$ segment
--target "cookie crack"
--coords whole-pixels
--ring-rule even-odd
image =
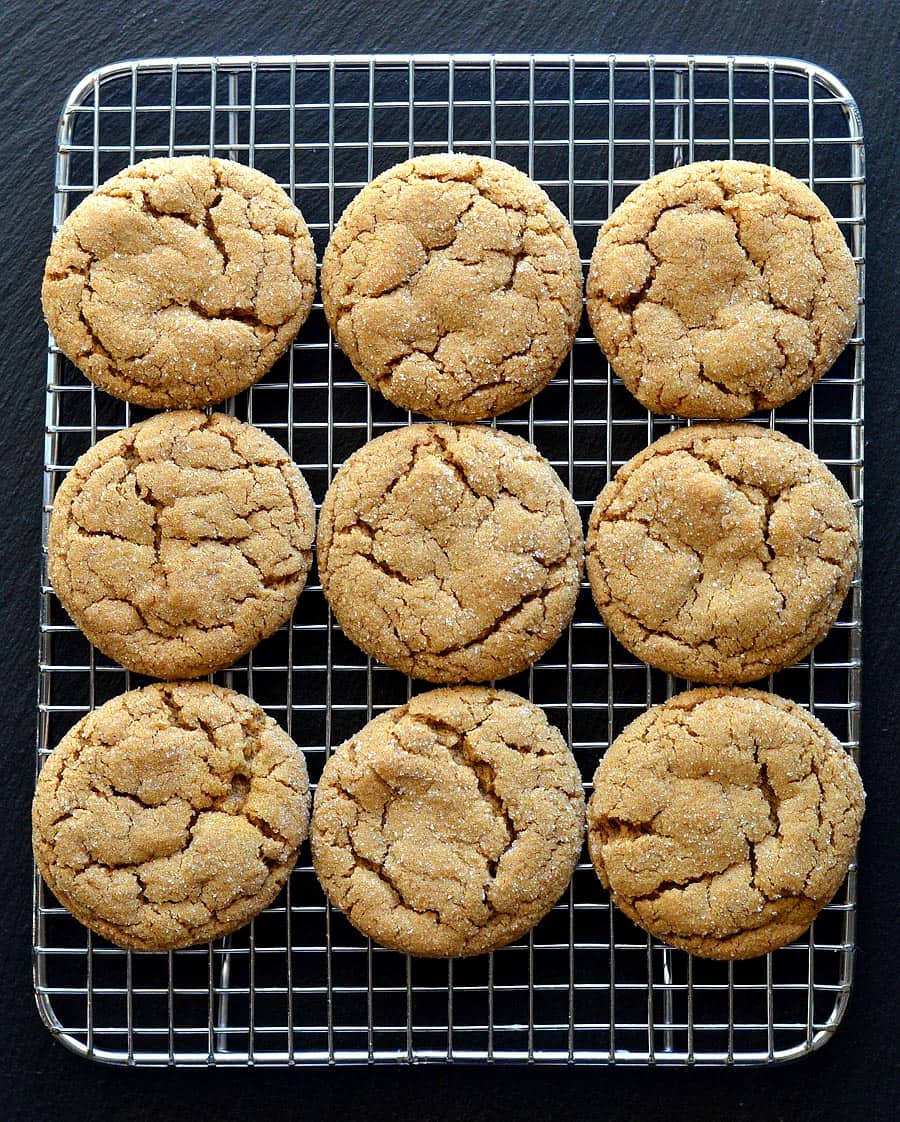
[[[649,892],[634,896],[629,898],[635,903],[651,903],[658,900],[664,894],[670,891],[681,891],[695,884],[704,884],[708,887],[715,878],[746,864],[746,859],[742,858],[718,870],[711,870],[698,875],[676,880],[669,880],[661,881],[656,888]]]
[[[238,814],[251,824],[263,837],[290,849],[287,839],[265,818],[243,805],[238,811],[228,813]],[[276,868],[281,862],[275,858],[268,858],[272,863],[271,867]],[[265,859],[265,855],[261,853],[261,858]]]
[[[160,699],[169,715],[174,726],[191,731],[195,731],[199,724],[192,724],[184,718],[182,707],[176,701],[171,688],[164,686],[159,690]],[[214,746],[214,738],[203,728],[210,746]]]
[[[220,253],[223,261],[223,272],[227,273],[231,260],[227,245],[216,229],[212,214],[213,209],[222,201],[224,194],[219,171],[215,168],[214,175],[218,190],[209,203],[205,204],[202,217],[202,227],[206,235]]]
[[[507,838],[505,847],[496,859],[488,858],[487,865],[489,880],[495,880],[500,862],[516,842],[517,828],[505,802],[496,790],[496,773],[490,762],[477,755],[466,732],[460,737],[457,732],[457,740],[446,748],[454,761],[464,766],[474,774],[479,796],[491,811],[492,815],[504,828]],[[491,902],[486,900],[487,904],[492,907]]]
[[[776,551],[771,541],[771,522],[777,503],[781,500],[781,496],[775,498],[766,494],[763,510],[763,542],[769,558],[762,566],[767,573],[772,587],[780,602],[779,615],[787,610],[787,597],[777,584],[772,568],[777,559]]]
[[[412,284],[431,263],[436,254],[452,247],[460,234],[462,221],[471,211],[478,201],[480,196],[476,195],[457,217],[455,221],[453,235],[445,242],[436,242],[428,246],[419,241],[425,259],[409,274],[390,287],[381,289],[375,294],[361,297],[368,300],[378,300]],[[344,315],[348,314],[352,309],[355,298],[351,288],[343,299]],[[400,357],[407,357],[411,354],[422,353],[415,349]],[[359,240],[363,242],[372,240],[371,234],[367,240],[360,235]],[[445,337],[446,333],[442,333],[440,338]]]
[[[437,910],[416,908],[406,897],[402,887],[389,872],[385,865],[391,846],[387,844],[384,861],[379,862],[367,857],[357,848],[352,831],[348,829],[345,836],[345,841],[353,860],[353,866],[342,878],[351,881],[357,868],[362,868],[376,876],[385,886],[393,896],[395,903],[414,913],[434,920],[437,924],[441,924],[442,918]],[[357,804],[351,792],[337,785],[337,790],[352,803]],[[386,812],[387,802],[382,813],[382,826]],[[355,906],[354,902],[349,908],[351,915]]]
[[[781,839],[781,825],[780,814],[781,802],[771,782],[766,761],[760,759],[761,746],[755,741],[753,747],[754,763],[758,770],[758,788],[765,799],[768,807],[768,825],[769,831],[766,836]],[[760,843],[747,838],[751,885],[766,900],[773,899],[758,883],[757,847]],[[774,898],[781,898],[781,893]]]
[[[753,388],[742,388],[737,390],[726,383],[715,379],[707,372],[704,362],[697,357],[692,345],[692,353],[697,364],[696,376],[703,382],[717,390],[725,397],[741,396],[749,402],[751,408],[747,412],[755,412],[765,407],[768,397],[764,391]],[[689,388],[678,402],[678,406],[692,394]]]
[[[742,654],[752,654],[754,667],[760,671],[758,678],[770,673],[768,656],[771,652],[792,646],[801,636],[819,635],[823,617],[828,616],[827,604],[818,612],[814,613],[796,629],[780,634],[778,638],[766,644],[754,643],[751,650]],[[639,632],[643,640],[659,635],[673,640],[680,648],[699,653],[713,651],[720,656],[727,639],[715,635],[703,640],[689,642],[675,631],[662,626],[651,628],[617,602],[614,610],[617,615],[629,621]],[[728,661],[734,661],[737,655],[728,654],[723,657]],[[612,601],[607,601],[604,606],[609,607]],[[689,680],[689,675],[679,675]]]
[[[817,821],[817,843],[823,830],[827,824],[828,832],[828,837],[824,847],[827,852],[833,850],[835,843],[835,825],[834,820],[830,818],[826,823],[823,813],[823,809],[826,798],[826,794],[819,768],[818,762],[813,754],[810,759],[810,775],[815,781],[818,791],[818,796],[815,801],[815,810]],[[812,880],[818,870],[815,862],[813,862],[804,882],[804,892],[809,891]],[[817,854],[821,853],[822,846],[815,844]]]
[[[114,360],[110,352],[100,338],[87,316],[85,308],[85,299],[93,293],[89,275],[87,275],[79,300],[77,308],[78,317],[88,337],[90,344],[89,350],[83,349],[81,353],[89,357],[96,355],[105,360],[108,364],[112,365]]]

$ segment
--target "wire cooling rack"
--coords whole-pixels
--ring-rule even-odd
[[[78,1054],[114,1063],[218,1065],[436,1061],[609,1062],[684,1064],[768,1063],[804,1055],[827,1041],[841,1019],[852,985],[855,874],[802,940],[756,961],[708,963],[650,940],[612,907],[585,859],[564,898],[528,938],[488,956],[445,962],[410,959],[369,944],[322,898],[305,850],[285,892],[249,927],[209,946],[161,954],[123,952],[92,936],[35,879],[34,978],[39,1011],[52,1033]],[[572,221],[584,261],[608,212],[650,174],[694,159],[735,157],[775,164],[811,184],[837,217],[864,280],[864,158],[859,111],[841,81],[808,62],[753,56],[420,56],[147,59],[108,66],[85,77],[70,94],[59,124],[54,226],[97,184],[133,161],[154,155],[204,153],[234,158],[271,174],[301,206],[321,257],[331,228],[350,199],[375,174],[413,154],[452,149],[499,156],[535,177]],[[314,573],[291,622],[218,680],[253,695],[302,745],[314,780],[331,750],[372,716],[424,687],[367,660],[333,625]],[[335,469],[366,439],[411,419],[370,391],[331,342],[319,303],[287,356],[229,409],[273,434],[292,453],[320,503]],[[678,422],[645,413],[609,370],[583,321],[573,354],[538,398],[498,422],[536,443],[568,483],[585,518],[600,488],[623,461]],[[645,708],[686,686],[635,661],[605,630],[584,588],[572,628],[536,666],[506,684],[538,702],[568,738],[588,782],[609,741]],[[83,713],[140,681],[93,650],[61,610],[47,582],[45,564],[41,596],[38,762]],[[773,413],[754,417],[815,449],[862,508],[863,306],[857,332],[843,357],[813,390]],[[769,688],[809,706],[855,756],[859,747],[860,587],[858,578],[836,626],[808,660],[769,679]],[[55,490],[68,468],[95,440],[147,414],[94,389],[51,343],[48,352],[43,539]]]

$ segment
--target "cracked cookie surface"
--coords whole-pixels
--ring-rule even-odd
[[[570,880],[583,844],[585,805],[578,767],[564,740],[538,707],[512,693],[476,687],[431,690],[373,720],[330,757],[316,791],[310,837],[315,871],[328,897],[363,934],[394,950],[422,956],[445,957],[486,953],[518,938],[532,928],[558,900]]]
[[[54,239],[45,268],[42,295],[45,317],[58,345],[89,379],[114,396],[152,408],[211,405],[255,383],[287,348],[311,310],[316,266],[313,243],[301,214],[271,177],[232,161],[192,156],[148,159],[122,171],[96,189],[68,217]]]
[[[62,605],[95,646],[133,671],[167,679],[199,676],[231,664],[289,619],[310,569],[314,528],[314,505],[306,482],[283,448],[260,430],[222,414],[176,411],[159,415],[101,440],[79,459],[56,493],[48,538],[49,578]]]
[[[594,333],[616,373],[643,405],[655,412],[690,417],[735,418],[781,405],[806,389],[834,364],[851,335],[857,312],[857,281],[854,263],[840,230],[824,204],[801,181],[768,166],[738,161],[699,162],[664,172],[641,185],[616,209],[600,231],[587,278],[587,307]]]
[[[801,659],[825,636],[838,614],[855,572],[858,540],[855,513],[843,487],[813,453],[783,435],[748,423],[684,427],[661,438],[624,465],[600,494],[591,514],[587,539],[587,570],[596,604],[611,631],[626,648],[651,665],[687,679],[712,683],[743,682],[759,679]]]
[[[582,273],[578,250],[568,222],[542,189],[519,170],[501,161],[463,154],[438,154],[414,158],[379,175],[351,202],[337,226],[322,259],[322,297],[328,321],[343,351],[363,378],[396,405],[442,420],[470,421],[501,414],[528,400],[548,383],[573,344],[582,306]]]
[[[336,475],[322,505],[318,537],[318,567],[323,589],[344,633],[368,654],[403,673],[436,682],[487,681],[525,669],[553,645],[572,618],[580,582],[583,553],[582,530],[577,508],[556,472],[531,444],[507,433],[482,426],[418,425],[387,432],[353,454]]]
[[[308,830],[310,799],[304,755],[290,737],[248,697],[205,682],[155,684],[117,696],[78,722],[45,761],[37,783],[32,812],[34,856],[42,876],[61,903],[81,922],[123,949],[167,950],[213,940],[247,923],[273,900],[289,875]]]
[[[636,719],[614,742],[597,769],[588,814],[588,847],[595,869],[617,905],[638,925],[670,944],[706,958],[735,959],[762,955],[799,937],[839,889],[855,850],[866,799],[855,763],[825,726],[791,701],[761,691],[706,688],[682,693]]]

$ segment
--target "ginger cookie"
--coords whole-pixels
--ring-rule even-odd
[[[667,943],[708,959],[741,959],[764,954],[799,937],[840,888],[855,850],[866,799],[855,763],[827,728],[793,702],[761,691],[706,688],[683,693],[637,718],[614,742],[597,769],[588,815],[588,848],[598,876],[616,904],[635,923]]]
[[[353,454],[336,475],[322,505],[318,538],[318,568],[323,590],[344,633],[368,654],[405,674],[435,682],[488,681],[524,670],[554,644],[573,616],[582,570],[583,542],[580,518],[572,498],[551,466],[530,443],[507,433],[483,427],[418,424],[383,434]]]
[[[398,406],[441,420],[472,421],[506,412],[528,400],[549,382],[573,344],[582,306],[582,265],[571,228],[544,191],[519,170],[503,162],[474,155],[440,154],[417,157],[386,171],[364,188],[343,213],[325,252],[322,269],[322,296],[327,319],[341,348],[366,382]]]
[[[44,315],[58,345],[91,381],[114,396],[152,408],[206,406],[243,391],[258,380],[287,348],[310,312],[314,293],[316,264],[313,244],[302,215],[269,176],[228,160],[191,156],[148,159],[124,170],[100,186],[71,213],[55,237],[46,265],[42,291]]]
[[[229,665],[288,620],[307,578],[314,534],[314,506],[306,481],[281,446],[258,429],[222,414],[178,411],[158,415],[101,440],[79,459],[57,492],[50,523],[48,544],[50,581],[59,600],[93,645],[128,668],[156,678],[194,678]]]
[[[587,307],[593,330],[609,362],[631,392],[651,411],[687,417],[736,418],[783,404],[805,390],[833,365],[850,337],[856,319],[858,290],[854,262],[838,227],[827,208],[807,186],[786,173],[764,165],[737,161],[699,162],[661,173],[642,184],[616,209],[600,231],[587,276]]]
[[[711,683],[754,681],[800,660],[825,636],[838,614],[856,568],[858,538],[855,514],[844,488],[813,453],[779,433],[747,423],[685,427],[662,437],[625,464],[601,492],[591,513],[587,542],[587,570],[595,600],[608,627],[624,646],[649,664],[681,677]]]
[[[119,695],[81,719],[48,757],[38,779],[32,810],[34,855],[41,874],[58,900],[84,925],[122,948],[149,951],[169,950],[215,939],[247,923],[272,901],[287,880],[308,829],[310,797],[304,756],[288,735],[249,698],[205,682],[155,684]]]
[[[329,899],[359,931],[391,949],[420,956],[445,957],[486,953],[525,935],[553,906],[569,884],[582,847],[585,817],[584,797],[577,765],[563,738],[536,706],[512,693],[476,687],[433,690],[375,718],[330,757],[316,790],[310,838],[315,871]]]

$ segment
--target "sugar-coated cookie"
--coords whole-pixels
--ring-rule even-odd
[[[754,681],[800,660],[825,636],[838,614],[856,568],[858,538],[855,514],[844,488],[812,452],[783,435],[749,423],[684,427],[664,436],[626,463],[599,495],[590,518],[587,540],[587,570],[596,603],[607,625],[624,646],[649,664],[685,678],[710,683]]]
[[[175,411],[158,415],[99,441],[78,460],[56,494],[50,524],[48,543],[50,581],[60,601],[93,644],[131,670],[166,679],[194,677],[228,666],[289,619],[311,566],[315,508],[305,479],[280,445],[257,428],[222,414]]]
[[[440,420],[470,421],[501,414],[528,400],[549,382],[572,346],[582,307],[581,261],[571,228],[545,192],[521,171],[501,161],[462,153],[418,156],[383,173],[363,189],[346,209],[325,251],[322,270],[322,297],[328,320],[338,342],[362,377],[397,405]]]
[[[507,944],[530,930],[556,903],[571,879],[583,842],[585,808],[580,774],[569,748],[538,707],[512,693],[476,687],[434,690],[417,696],[406,705],[379,715],[329,758],[317,788],[310,834],[314,867],[327,896],[363,934],[392,949],[423,956],[444,957],[483,953]]]
[[[588,849],[599,877],[617,905],[640,926],[670,944],[709,959],[741,959],[763,954],[798,938],[837,891],[846,874],[857,843],[866,798],[855,763],[825,726],[791,701],[760,691],[707,688],[682,693],[633,721],[614,742],[597,769],[588,817]]]
[[[139,950],[167,950],[213,940],[245,924],[272,901],[289,876],[308,828],[310,798],[304,755],[287,734],[248,697],[199,681],[151,685],[116,697],[81,719],[46,759],[38,780],[32,810],[34,854],[39,870],[56,897],[79,921],[122,948]]]
[[[274,180],[255,169],[217,158],[187,156],[146,159],[103,183],[68,216],[53,241],[44,274],[42,297],[45,317],[58,345],[93,382],[114,396],[152,408],[204,406],[241,392],[257,381],[286,350],[310,311],[314,294],[316,265],[313,243],[301,214]]]
[[[420,424],[385,433],[356,451],[338,471],[321,506],[317,561],[322,586],[341,628],[354,643],[382,662],[412,676],[442,683],[499,679],[525,669],[553,645],[573,617],[582,568],[583,542],[580,518],[575,503],[555,471],[530,443],[507,433],[485,427]]]
[[[804,391],[833,365],[851,335],[857,308],[857,272],[842,233],[823,202],[803,183],[776,168],[740,161],[699,162],[666,171],[639,185],[611,215],[600,231],[587,278],[587,306],[594,333],[615,371],[638,400],[652,411],[687,417],[736,418],[780,405]]]

